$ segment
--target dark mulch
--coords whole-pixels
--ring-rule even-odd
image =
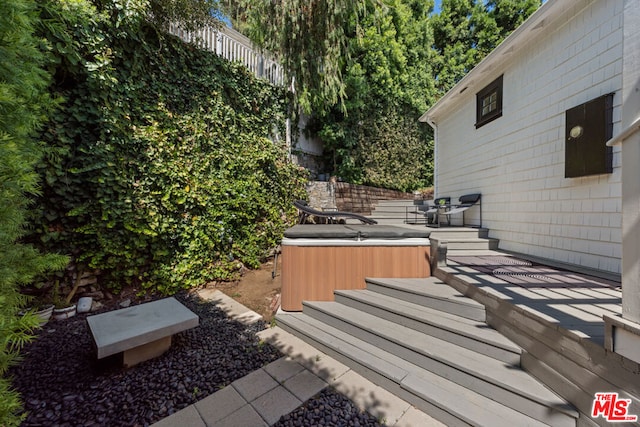
[[[92,340],[86,321],[86,314],[63,321],[50,322],[39,331],[37,339],[25,348],[23,362],[11,370],[14,386],[22,395],[28,415],[22,426],[145,426],[163,418],[199,400],[281,356],[276,349],[259,341],[255,334],[266,326],[260,322],[250,327],[229,319],[215,304],[203,301],[194,296],[183,294],[175,297],[200,316],[200,326],[173,336],[172,348],[163,355],[128,369],[120,368],[116,359],[97,364],[92,349]]]

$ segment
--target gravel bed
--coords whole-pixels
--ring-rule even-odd
[[[226,385],[279,358],[281,354],[275,348],[260,342],[255,333],[266,327],[261,321],[249,327],[229,319],[215,304],[184,294],[175,297],[200,317],[200,326],[174,335],[171,349],[158,358],[147,361],[129,369],[123,369],[115,359],[97,363],[92,352],[92,341],[84,314],[62,321],[51,321],[39,331],[37,339],[25,348],[23,362],[11,370],[14,386],[21,394],[28,415],[22,426],[146,426],[208,396]]]
[[[306,402],[298,408],[289,414],[282,417],[273,427],[329,426],[334,427],[380,427],[382,426],[377,419],[368,413],[358,409],[354,403],[343,395],[328,387]]]
[[[63,321],[51,321],[38,332],[37,339],[24,348],[22,362],[10,370],[14,387],[21,393],[27,416],[21,426],[147,426],[215,392],[234,381],[281,357],[278,350],[259,341],[255,334],[266,327],[262,321],[248,327],[230,319],[214,304],[184,293],[175,297],[200,317],[199,327],[174,335],[171,349],[161,356],[128,369],[120,368],[120,359],[112,358],[97,363],[92,350],[92,341],[85,314]],[[292,412],[282,417],[276,426],[381,426],[373,416],[358,409],[354,403],[331,388],[327,388]]]

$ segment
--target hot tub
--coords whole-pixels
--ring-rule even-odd
[[[430,245],[428,229],[381,225],[347,225],[328,224],[326,225],[297,225],[285,231],[282,243],[282,274],[281,307],[287,311],[301,311],[303,300],[318,301],[334,301],[333,291],[337,289],[365,289],[365,277],[392,278],[421,278],[430,276]]]

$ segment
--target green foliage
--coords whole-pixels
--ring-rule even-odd
[[[541,6],[542,0],[487,0],[486,7],[495,22],[499,32],[499,38],[503,39],[522,23]]]
[[[434,48],[437,54],[434,70],[434,76],[437,83],[437,96],[441,96],[445,93],[500,43],[506,37],[541,5],[541,0],[442,0],[440,13],[432,18],[432,23],[434,35]]]
[[[429,126],[416,121],[431,100],[433,89],[430,66],[432,37],[428,25],[428,15],[433,3],[394,0],[386,2],[384,8],[372,5],[357,19],[358,24],[350,26],[350,60],[346,62],[344,71],[346,91],[345,114],[335,105],[327,115],[317,115],[312,129],[317,131],[325,144],[325,152],[335,174],[350,182],[408,191],[428,185],[432,178],[432,165],[429,159],[431,134]]]
[[[409,191],[431,185],[433,172],[431,128],[417,122],[417,118],[437,99],[447,91],[540,5],[539,0],[495,0],[487,2],[472,0],[443,0],[441,14],[431,15],[433,3],[414,0],[388,0],[383,3],[370,3],[363,14],[353,19],[346,33],[350,41],[348,58],[341,73],[344,77],[345,93],[344,109],[333,107],[325,114],[321,111],[310,129],[321,137],[333,173],[350,182]]]
[[[253,268],[278,241],[292,211],[292,201],[303,192],[303,171],[286,161],[286,149],[268,137],[282,134],[288,102],[284,91],[254,78],[247,70],[159,31],[126,7],[96,9],[87,1],[50,1],[43,10],[43,33],[58,60],[52,92],[66,99],[42,134],[50,149],[40,171],[44,178],[43,197],[38,200],[41,216],[37,236],[47,248],[67,248],[81,264],[101,270],[103,283],[116,290],[129,282],[166,293],[201,284],[209,280],[235,278],[242,264]]]
[[[432,18],[432,24],[434,36],[434,47],[437,53],[434,74],[437,83],[438,93],[442,95],[467,73],[474,65],[476,51],[474,45],[474,39],[471,24],[471,20],[474,10],[475,0],[442,0],[440,13]]]
[[[221,24],[215,17],[218,6],[218,0],[148,0],[151,21],[164,30],[168,29],[168,24],[176,25],[187,31],[191,31],[202,28],[205,26],[215,26]],[[131,7],[129,1],[126,7]]]
[[[349,57],[349,37],[346,32],[345,25],[357,17],[364,7],[366,0],[322,0],[318,1],[298,0],[241,0],[234,10],[236,15],[242,10],[249,24],[249,35],[258,45],[272,52],[279,54],[279,59],[295,88],[297,99],[304,111],[319,113],[337,104],[342,106],[345,99],[345,88],[342,76],[344,63]]]
[[[431,184],[433,169],[431,128],[415,122],[422,113],[467,73],[525,19],[541,5],[541,0],[442,0],[440,14],[432,14],[434,1],[414,0],[355,1],[325,0],[312,2],[297,0],[246,0],[240,1],[222,0],[222,8],[231,16],[235,26],[246,31],[255,42],[278,54],[294,83],[298,100],[307,112],[312,111],[315,119],[307,129],[310,134],[319,136],[325,144],[325,152],[332,173],[350,182],[411,191]]]
[[[187,31],[193,31],[208,26],[219,26],[218,14],[219,4],[218,0],[93,0],[93,4],[98,11],[108,13],[112,18],[120,19],[124,16],[135,19],[143,18],[156,27],[166,31],[172,25]],[[60,1],[65,4],[68,1]]]
[[[380,116],[359,132],[357,152],[360,157],[357,161],[361,166],[364,183],[379,187],[397,189],[403,191],[412,191],[431,183],[433,178],[433,170],[429,158],[433,147],[432,140],[428,139],[427,125],[418,123],[415,116],[411,115],[413,111],[389,109],[380,111]]]
[[[28,283],[37,275],[53,269],[62,268],[67,261],[64,257],[42,254],[32,247],[19,241],[25,235],[28,212],[29,196],[38,192],[38,182],[34,167],[41,157],[41,145],[32,137],[51,105],[51,101],[46,92],[47,81],[46,74],[41,68],[45,59],[38,49],[38,41],[33,35],[34,10],[35,2],[27,0],[4,0],[0,5],[0,232],[0,425],[7,426],[19,425],[21,405],[18,394],[11,389],[9,380],[6,376],[8,368],[17,361],[20,348],[30,339],[30,331],[38,324],[34,316],[20,316],[19,312],[27,303],[26,297],[19,293],[19,285]]]

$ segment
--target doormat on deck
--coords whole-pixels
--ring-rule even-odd
[[[449,260],[468,267],[480,272],[493,275],[509,283],[525,287],[572,288],[609,288],[616,289],[620,288],[620,283],[614,281],[549,266],[514,257],[504,256],[488,256],[458,256],[448,257]]]

